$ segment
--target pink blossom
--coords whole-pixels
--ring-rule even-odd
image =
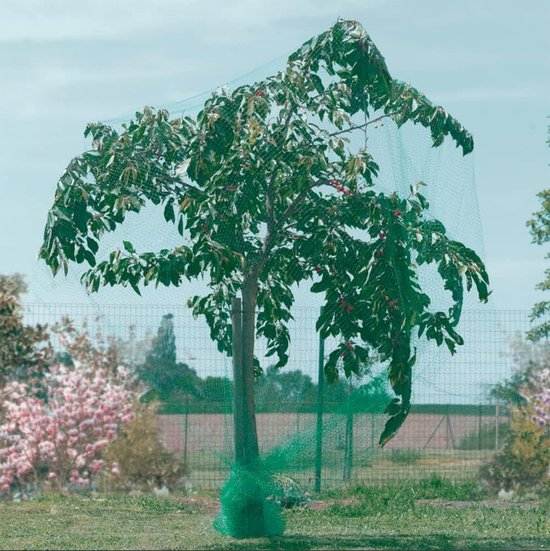
[[[41,482],[56,481],[60,487],[68,483],[88,487],[90,483],[90,473],[98,474],[106,467],[100,453],[116,437],[119,427],[133,420],[133,405],[136,401],[136,394],[128,388],[128,383],[118,378],[105,357],[98,352],[90,353],[91,348],[81,335],[76,345],[69,336],[65,336],[66,346],[72,346],[71,353],[75,358],[80,352],[86,361],[75,361],[75,366],[53,365],[42,381],[46,390],[46,399],[36,398],[34,389],[27,383],[9,382],[0,393],[0,402],[4,408],[0,429],[0,494],[8,494],[12,483],[33,476],[35,465],[46,466],[47,470]],[[113,474],[119,474],[119,465],[113,464],[110,469]]]
[[[532,416],[531,421],[542,427],[543,427],[550,423],[550,369],[546,368],[533,377],[526,396],[529,402],[533,404],[534,415]]]

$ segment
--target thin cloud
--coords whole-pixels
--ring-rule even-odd
[[[444,103],[466,103],[492,101],[526,100],[531,99],[542,99],[548,96],[548,89],[542,85],[536,84],[532,84],[519,87],[480,87],[459,89],[451,91],[439,92],[432,92],[431,95],[436,101]]]
[[[20,0],[0,3],[0,42],[36,41],[57,42],[76,40],[119,40],[144,33],[159,32],[199,32],[221,42],[229,41],[238,42],[242,39],[241,32],[261,32],[272,25],[288,19],[291,13],[293,19],[332,18],[380,7],[399,0],[371,0],[367,2],[356,0],[343,0],[336,6],[332,0],[305,0],[298,2],[291,0],[281,0],[277,2],[263,2],[256,0],[234,0],[230,2],[219,0],[188,0],[184,3],[180,0],[117,0],[95,0],[93,8],[88,4],[65,0]]]

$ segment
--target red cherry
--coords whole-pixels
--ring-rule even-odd
[[[339,184],[339,180],[335,179],[333,179],[330,181],[331,185],[336,186]]]
[[[340,299],[338,304],[340,308],[344,308],[346,303],[345,303],[344,299],[340,298],[342,299]]]
[[[379,256],[383,256],[384,255],[384,251],[383,249],[379,249],[376,254]]]
[[[322,271],[322,267],[319,265],[318,264],[315,268],[315,270],[317,273],[321,273]]]
[[[265,92],[261,89],[257,89],[259,90],[256,90],[255,94],[256,96],[260,96],[260,97],[265,95]]]
[[[393,215],[398,218],[400,218],[402,215],[403,214],[401,210],[397,209],[398,210],[393,211]]]
[[[353,306],[349,304],[348,304],[346,309],[349,314],[353,309]]]
[[[382,230],[379,234],[379,238],[382,239],[384,239],[386,236],[385,232],[383,231]]]

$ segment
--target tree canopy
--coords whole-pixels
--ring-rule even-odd
[[[119,130],[102,123],[89,124],[84,134],[92,138],[92,148],[72,160],[59,180],[53,206],[48,215],[40,256],[56,273],[72,262],[88,264],[82,282],[91,293],[106,285],[129,285],[139,294],[141,285],[181,285],[184,281],[205,276],[210,291],[189,301],[195,314],[204,316],[220,350],[231,354],[230,301],[241,292],[248,321],[242,324],[251,339],[265,337],[269,356],[276,356],[276,368],[286,365],[294,285],[312,280],[311,292],[322,294],[325,307],[316,324],[323,337],[336,336],[340,343],[328,357],[324,371],[333,380],[341,368],[347,376],[359,369],[373,350],[388,365],[389,381],[397,396],[387,409],[391,417],[381,438],[382,445],[395,433],[409,412],[415,335],[423,335],[453,352],[462,339],[456,330],[465,291],[474,286],[481,301],[488,297],[488,276],[477,253],[449,237],[442,222],[432,218],[419,182],[412,182],[408,198],[375,190],[379,167],[366,145],[353,149],[349,137],[386,118],[400,126],[408,122],[426,127],[436,148],[448,137],[466,154],[473,150],[473,136],[455,119],[413,87],[392,77],[383,57],[363,27],[355,21],[339,20],[327,31],[311,38],[290,56],[284,70],[262,81],[229,90],[222,88],[208,98],[196,118],[187,116],[171,118],[166,110],[147,107]],[[150,204],[163,206],[164,219],[189,240],[172,249],[142,251],[129,241],[114,251],[100,251],[101,238],[121,225],[129,213],[137,213]],[[433,263],[453,301],[448,311],[432,311],[429,295],[419,286],[419,269]],[[243,355],[246,368],[254,362],[253,345]]]
[[[533,217],[527,222],[532,238],[532,242],[541,245],[550,242],[550,189],[545,189],[537,194],[541,204],[541,208],[533,214]],[[531,321],[539,321],[529,332],[528,336],[530,340],[537,341],[550,335],[550,321],[548,321],[548,315],[550,312],[550,301],[540,301],[533,307],[531,315]],[[550,289],[550,268],[545,271],[545,279],[537,285],[537,288],[544,291]],[[548,126],[548,134],[547,145],[550,146],[550,126]],[[547,253],[546,258],[550,258],[550,253]]]
[[[22,307],[20,297],[28,290],[23,275],[17,273],[8,275],[0,274],[0,389],[4,386],[7,381],[16,377],[23,378],[43,372],[47,367],[51,352],[46,327],[41,325],[31,326],[24,323]]]

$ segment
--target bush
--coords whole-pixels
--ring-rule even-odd
[[[50,485],[60,491],[64,490],[91,487],[93,478],[109,467],[115,475],[118,468],[115,462],[108,466],[102,457],[102,450],[116,437],[119,427],[132,419],[135,396],[126,386],[122,371],[117,377],[100,366],[80,364],[75,358],[73,365],[54,364],[40,380],[41,395],[37,395],[35,385],[31,382],[9,382],[0,395],[0,402],[3,408],[3,422],[0,426],[0,496],[8,496],[16,493],[29,494]]]
[[[481,477],[493,490],[497,491],[501,489],[518,491],[550,489],[549,477],[550,459],[550,439],[547,433],[546,427],[533,422],[534,410],[534,405],[530,403],[527,407],[514,409],[506,442],[503,449],[495,456],[492,462],[482,468]]]
[[[160,440],[156,417],[156,404],[140,404],[135,411],[135,418],[120,430],[118,438],[109,445],[105,452],[105,458],[109,461],[116,462],[119,466],[119,475],[115,477],[109,477],[108,483],[111,488],[121,490],[151,490],[155,487],[160,488],[164,486],[172,490],[176,488],[178,483],[187,472],[186,466],[177,455],[167,450]]]

